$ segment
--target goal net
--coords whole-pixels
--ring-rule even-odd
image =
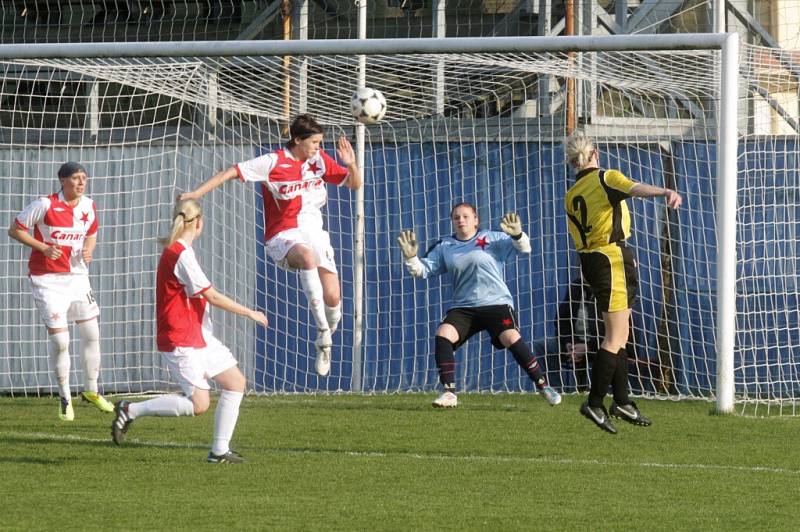
[[[720,91],[720,51],[653,51],[378,54],[365,56],[366,86],[381,90],[389,105],[384,120],[364,130],[363,257],[359,246],[356,195],[344,187],[328,186],[329,200],[324,212],[342,283],[344,319],[334,337],[332,375],[321,379],[314,371],[315,328],[296,274],[279,269],[264,253],[262,202],[258,188],[232,181],[203,198],[207,229],[195,245],[200,262],[219,291],[265,310],[271,324],[262,331],[240,317],[214,310],[216,333],[238,358],[252,392],[384,392],[436,390],[438,379],[432,352],[434,331],[449,306],[450,286],[446,276],[416,281],[405,272],[395,240],[400,229],[416,228],[422,251],[452,230],[448,212],[457,201],[476,204],[482,227],[497,229],[503,212],[519,212],[534,252],[507,264],[506,277],[516,303],[522,336],[533,344],[552,384],[567,393],[584,389],[588,378],[588,364],[565,355],[565,343],[590,343],[598,336],[591,301],[581,305],[578,261],[568,235],[562,199],[574,176],[564,163],[562,138],[575,127],[597,139],[603,167],[617,168],[635,180],[676,189],[685,197],[682,209],[668,212],[662,200],[629,200],[633,222],[631,244],[639,261],[640,297],[634,310],[629,366],[633,393],[646,396],[714,399],[717,392],[717,192]],[[343,54],[293,56],[257,55],[170,57],[3,58],[0,91],[0,211],[7,224],[31,199],[57,191],[56,168],[67,159],[83,162],[91,174],[87,194],[97,202],[100,230],[90,277],[101,309],[102,385],[106,392],[130,393],[175,389],[154,344],[154,280],[160,249],[155,238],[164,233],[176,194],[195,188],[218,171],[284,145],[286,122],[300,111],[313,114],[327,129],[324,149],[333,155],[335,138],[343,134],[355,143],[359,132],[349,111],[350,94],[357,88],[359,56]],[[798,223],[797,66],[788,55],[762,48],[744,47],[739,59],[734,380],[736,401],[759,412],[793,413],[800,392],[798,314]],[[23,394],[53,393],[56,384],[49,367],[46,334],[34,306],[27,278],[27,249],[11,239],[4,240],[0,293],[0,392]],[[458,389],[476,391],[530,391],[532,386],[508,353],[495,350],[485,336],[476,336],[456,352]],[[72,386],[82,381],[77,339],[72,344]]]

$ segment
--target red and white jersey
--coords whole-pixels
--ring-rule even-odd
[[[212,337],[212,326],[207,301],[201,295],[211,287],[211,283],[202,270],[191,247],[181,240],[177,240],[162,252],[157,271],[156,294],[157,348],[163,352],[172,352],[178,347],[186,347],[201,348],[206,347],[206,339]]]
[[[265,221],[265,241],[269,240],[276,234],[288,229],[297,228],[310,232],[322,230],[323,222],[321,210],[327,200],[326,183],[341,185],[347,180],[348,171],[320,149],[313,157],[303,161],[296,160],[286,148],[235,165],[239,178],[244,181],[261,182]]]
[[[36,240],[52,245],[57,243],[61,248],[62,254],[57,260],[49,259],[39,250],[32,250],[29,261],[30,275],[41,275],[51,273],[69,273],[87,275],[88,269],[82,255],[85,239],[96,234],[99,229],[94,201],[83,195],[75,207],[67,204],[62,192],[44,197],[38,198],[25,207],[16,217],[16,225],[26,231],[33,229],[33,235]]]

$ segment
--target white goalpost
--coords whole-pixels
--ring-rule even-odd
[[[3,176],[0,211],[7,224],[32,198],[57,191],[56,168],[66,160],[81,160],[92,175],[87,192],[98,204],[99,244],[89,273],[101,308],[102,386],[108,392],[128,393],[172,389],[154,346],[154,274],[160,250],[156,243],[177,192],[192,189],[221,169],[283,145],[287,121],[298,112],[311,112],[327,129],[324,149],[333,154],[335,136],[357,140],[366,182],[359,195],[331,186],[324,214],[340,270],[345,319],[334,337],[332,375],[323,379],[314,374],[314,330],[295,274],[277,268],[263,253],[260,191],[234,181],[204,197],[208,227],[196,250],[210,278],[223,293],[265,309],[271,324],[264,334],[239,318],[214,313],[218,334],[239,359],[252,392],[385,392],[434,390],[438,381],[432,354],[432,334],[448,305],[449,289],[444,279],[414,280],[405,274],[394,239],[401,229],[415,227],[424,249],[450,231],[449,208],[459,200],[476,204],[482,225],[495,228],[504,211],[520,212],[535,253],[507,267],[506,276],[517,303],[523,336],[538,347],[550,381],[566,392],[580,390],[589,369],[567,362],[559,349],[558,319],[576,319],[560,312],[579,265],[568,238],[562,200],[571,176],[563,161],[562,137],[576,127],[598,139],[604,166],[618,168],[635,180],[674,187],[685,196],[684,208],[670,213],[656,201],[631,200],[641,294],[633,319],[635,353],[629,362],[633,392],[648,397],[713,399],[721,413],[753,407],[756,412],[795,413],[800,366],[794,236],[800,207],[790,191],[797,188],[797,142],[788,136],[761,133],[756,124],[767,98],[754,89],[796,80],[779,56],[767,61],[757,47],[740,47],[735,33],[630,36],[322,41],[0,45],[0,167]],[[3,245],[0,315],[0,394],[49,394],[56,388],[48,367],[46,336],[27,288],[27,250],[7,239]],[[527,391],[531,387],[510,357],[494,351],[485,338],[473,339],[457,352],[459,388],[477,391]],[[380,124],[356,127],[349,110],[350,93],[363,84],[385,94],[389,109]],[[73,383],[79,382],[80,361],[73,355]],[[568,94],[566,79],[576,80],[575,94]]]

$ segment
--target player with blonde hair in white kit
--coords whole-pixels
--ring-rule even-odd
[[[57,378],[60,398],[58,417],[63,421],[73,421],[74,417],[69,380],[70,365],[68,320],[75,320],[81,340],[84,380],[83,398],[105,412],[113,412],[113,406],[98,393],[98,379],[101,360],[98,323],[99,307],[94,298],[88,276],[88,265],[91,261],[96,244],[98,225],[95,203],[84,194],[88,180],[86,169],[80,163],[66,162],[57,171],[62,190],[48,196],[38,198],[29,204],[16,216],[8,230],[9,236],[32,249],[29,261],[29,277],[35,302],[49,335],[50,362]]]
[[[308,114],[296,116],[290,127],[290,139],[285,148],[235,165],[218,173],[195,190],[180,195],[179,199],[197,199],[229,180],[238,178],[243,181],[261,183],[264,206],[266,252],[279,267],[298,271],[301,284],[317,327],[316,350],[316,372],[325,377],[330,373],[332,336],[341,318],[341,293],[337,269],[328,232],[324,230],[321,210],[327,202],[326,184],[343,185],[354,191],[362,186],[362,177],[352,145],[342,136],[337,143],[337,153],[342,166],[320,148],[325,130]]]
[[[115,406],[116,417],[112,425],[112,438],[117,445],[121,445],[133,420],[145,416],[191,416],[203,414],[210,407],[209,377],[223,387],[215,412],[212,447],[206,461],[213,463],[240,463],[245,459],[229,447],[238,417],[240,404],[245,390],[246,381],[229,349],[214,336],[208,304],[248,318],[263,326],[267,325],[267,319],[263,312],[252,310],[232,300],[214,289],[198,263],[192,245],[193,241],[201,235],[203,228],[202,206],[194,199],[177,202],[173,210],[171,233],[159,241],[165,246],[157,270],[156,293],[157,347],[162,353],[171,373],[181,387],[183,395],[167,395],[140,402],[119,401]]]

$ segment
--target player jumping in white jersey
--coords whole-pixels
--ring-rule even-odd
[[[322,210],[327,200],[326,184],[343,185],[354,190],[362,186],[362,177],[352,145],[342,136],[337,142],[337,154],[342,166],[320,149],[325,130],[309,115],[298,115],[290,125],[290,139],[285,148],[235,165],[218,173],[195,190],[179,195],[180,200],[197,199],[231,179],[261,183],[265,221],[265,244],[267,253],[281,268],[298,270],[300,280],[318,329],[315,345],[317,350],[316,369],[319,375],[326,376],[330,372],[332,336],[341,318],[341,293],[336,265],[329,235],[323,228]]]
[[[101,361],[98,324],[99,308],[93,295],[88,276],[88,265],[91,261],[96,244],[98,225],[94,201],[84,195],[89,175],[80,163],[68,162],[59,167],[58,176],[62,189],[58,192],[35,200],[26,206],[11,223],[8,232],[10,237],[31,248],[29,263],[29,276],[34,300],[49,335],[50,360],[58,382],[60,401],[58,416],[62,421],[72,421],[74,417],[69,381],[70,364],[68,320],[75,320],[81,339],[84,380],[83,398],[105,412],[113,412],[113,406],[98,393],[98,378]]]

